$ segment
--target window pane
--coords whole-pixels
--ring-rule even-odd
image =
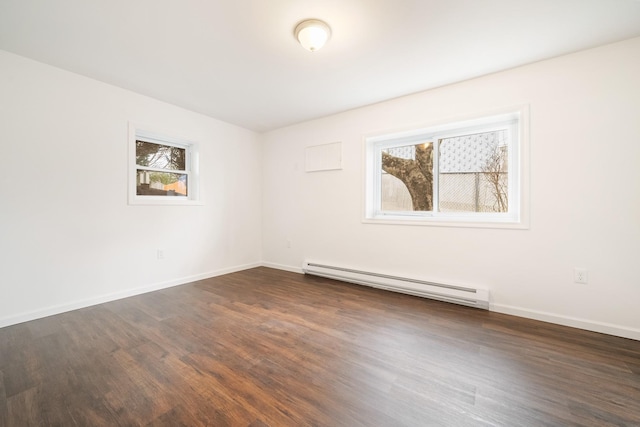
[[[394,147],[381,150],[381,163],[382,167],[380,188],[381,210],[386,211],[431,211],[433,207],[433,146],[431,142],[425,142],[420,144]]]
[[[438,177],[439,189],[439,212],[508,212],[508,130],[500,130],[443,139],[439,141],[439,173]]]
[[[186,150],[182,148],[171,146],[152,143],[144,141],[136,140],[136,165],[154,168],[185,171],[185,166]]]
[[[174,173],[156,172],[137,169],[136,195],[167,196],[187,196],[187,175]]]

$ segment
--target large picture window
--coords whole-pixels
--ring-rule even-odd
[[[367,162],[365,219],[377,222],[407,222],[431,224],[459,223],[523,224],[522,184],[523,126],[522,111],[443,125],[400,134],[382,135],[366,138]]]
[[[195,143],[181,140],[138,129],[132,126],[130,130],[130,141],[131,173],[129,194],[131,204],[177,204],[192,203],[198,200],[197,185],[197,147]]]

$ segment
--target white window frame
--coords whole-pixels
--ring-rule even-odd
[[[364,215],[363,222],[383,224],[452,226],[463,227],[516,228],[529,228],[528,203],[528,132],[528,106],[520,106],[473,117],[401,132],[385,133],[365,136],[364,141],[365,158],[364,207]],[[509,129],[508,188],[509,211],[502,213],[480,212],[437,212],[438,200],[439,152],[438,141],[447,138],[471,133],[488,132],[500,129]],[[417,144],[422,142],[432,142],[434,147],[433,200],[434,211],[382,211],[381,206],[381,150],[389,148]]]
[[[129,139],[128,200],[130,205],[202,205],[202,201],[199,196],[199,144],[195,142],[184,139],[166,135],[166,133],[151,129],[150,127],[129,123],[128,141]],[[136,144],[137,140],[168,146],[172,146],[185,149],[185,170],[175,172],[187,175],[187,196],[164,196],[138,195],[136,189],[138,165],[136,163]]]

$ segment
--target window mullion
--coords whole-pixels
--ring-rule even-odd
[[[508,139],[507,144],[508,154],[507,158],[508,163],[507,171],[508,187],[507,191],[508,197],[508,212],[513,214],[515,206],[520,206],[520,178],[519,174],[520,168],[520,158],[519,147],[520,145],[518,124],[512,124],[508,129]]]
[[[432,175],[433,179],[432,188],[432,215],[436,216],[439,212],[438,205],[439,207],[439,169],[440,147],[440,143],[441,139],[437,137],[432,139],[433,153],[433,164]]]
[[[374,171],[375,175],[374,179],[373,198],[374,196],[373,204],[373,208],[376,215],[382,213],[382,199],[381,195],[382,187],[382,177],[383,173],[382,168],[382,144],[379,143],[375,145],[374,154]]]
[[[141,170],[153,172],[175,173],[176,174],[188,174],[188,170],[171,169],[159,168],[155,168],[151,167],[143,166],[136,164],[136,169]]]

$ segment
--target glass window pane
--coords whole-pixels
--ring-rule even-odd
[[[138,140],[136,142],[136,165],[154,168],[185,171],[186,149],[172,146],[164,145]]]
[[[433,207],[433,144],[429,142],[424,142],[419,144],[395,147],[381,150],[381,163],[382,167],[381,174],[380,190],[381,210],[386,211],[431,211]]]
[[[136,194],[139,195],[166,196],[187,196],[187,174],[156,172],[138,169],[137,171]]]
[[[443,139],[439,141],[439,169],[438,182],[439,212],[508,212],[508,130],[499,130]]]

